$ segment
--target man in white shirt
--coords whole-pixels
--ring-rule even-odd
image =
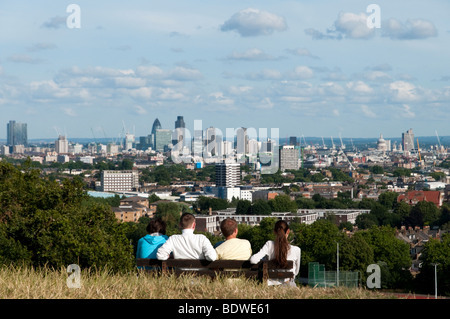
[[[182,230],[182,235],[172,235],[158,250],[157,255],[157,259],[162,260],[167,260],[172,252],[174,259],[205,259],[211,261],[217,260],[217,255],[215,250],[207,237],[201,234],[194,234],[195,226],[195,216],[189,213],[184,213],[180,219],[180,227]]]
[[[242,239],[237,238],[238,231],[237,222],[231,218],[227,218],[222,221],[220,225],[221,231],[224,236],[226,240],[218,246],[216,248],[217,256],[219,260],[247,260],[251,257],[252,253],[251,245],[248,240]]]

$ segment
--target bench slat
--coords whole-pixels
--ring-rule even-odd
[[[255,277],[263,280],[272,279],[276,279],[293,278],[294,276],[291,270],[293,266],[293,261],[288,261],[288,264],[286,268],[282,269],[277,266],[275,261],[262,261],[257,264],[251,264],[249,260],[217,260],[215,261],[187,259],[169,259],[164,261],[155,259],[136,259],[136,265],[142,267],[151,266],[160,268],[163,273],[174,273],[177,275],[185,274],[187,273],[215,277],[220,274],[239,276],[243,275],[248,278]]]

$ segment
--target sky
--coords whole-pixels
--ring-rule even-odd
[[[139,137],[150,134],[153,121],[158,117],[163,128],[173,129],[177,116],[183,116],[188,130],[193,130],[195,120],[200,122],[203,129],[213,126],[225,133],[227,128],[243,127],[269,130],[278,129],[280,138],[291,136],[341,137],[398,137],[411,127],[416,136],[450,136],[450,0],[417,1],[305,0],[280,0],[236,1],[232,0],[96,1],[5,0],[0,3],[0,139],[6,139],[6,125],[11,120],[28,124],[28,139],[55,138],[62,133],[69,138],[116,138],[127,132]]]

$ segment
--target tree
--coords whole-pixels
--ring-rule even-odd
[[[379,195],[378,200],[379,203],[388,209],[393,209],[395,204],[397,203],[398,193],[389,191],[388,191]]]
[[[268,202],[273,212],[296,212],[297,210],[297,206],[295,202],[291,200],[289,196],[287,195],[281,194],[270,200]]]
[[[236,214],[240,214],[244,215],[245,214],[249,214],[250,212],[251,207],[252,203],[248,200],[239,200],[237,203],[236,210]]]
[[[20,263],[24,262],[34,266],[62,267],[74,263],[82,267],[107,267],[114,271],[131,270],[134,263],[132,249],[126,236],[126,227],[118,222],[110,206],[104,203],[90,200],[83,188],[83,183],[80,178],[66,179],[60,184],[40,177],[40,172],[26,164],[18,168],[6,163],[0,162],[0,242],[5,245],[1,250],[2,262],[13,263]],[[7,246],[12,251],[5,252]]]
[[[258,199],[252,205],[250,210],[252,215],[270,215],[272,212],[271,206],[269,204],[266,200]]]
[[[421,201],[412,207],[412,208],[407,220],[408,225],[413,227],[416,226],[423,227],[425,224],[430,226],[439,223],[440,215],[440,211],[434,203],[426,201]]]
[[[442,237],[442,241],[435,239],[430,239],[425,245],[420,258],[422,262],[422,266],[420,272],[416,278],[415,282],[419,293],[434,293],[435,273],[435,268],[433,264],[438,264],[436,270],[437,275],[438,291],[440,295],[450,296],[450,235],[447,234]]]
[[[307,277],[307,268],[309,262],[318,262],[325,265],[325,269],[335,269],[337,260],[336,255],[337,242],[343,242],[344,233],[340,232],[337,226],[328,220],[324,219],[320,219],[309,225],[302,224],[296,225],[294,244],[302,248],[302,254],[301,265],[300,269],[302,276]]]
[[[386,264],[386,272],[382,278],[382,286],[386,288],[403,288],[408,286],[411,282],[412,278],[409,269],[411,264],[409,246],[408,244],[400,240],[395,237],[395,229],[388,226],[382,226],[378,227],[374,226],[369,229],[362,231],[361,235],[370,247],[372,248],[374,256],[374,261],[377,263],[381,262]]]

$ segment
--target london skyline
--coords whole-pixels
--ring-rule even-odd
[[[292,1],[213,1],[206,3],[195,1],[168,1],[161,3],[130,1],[126,5],[101,1],[75,1],[81,10],[79,28],[68,28],[68,4],[44,1],[21,4],[12,2],[0,4],[0,104],[3,120],[0,129],[0,139],[6,139],[6,123],[10,120],[28,124],[28,138],[57,138],[57,131],[74,138],[113,137],[120,135],[124,127],[137,136],[148,135],[156,117],[160,120],[163,128],[173,129],[177,116],[182,115],[187,126],[192,132],[194,120],[203,120],[203,130],[210,126],[224,130],[228,127],[280,128],[280,137],[294,136],[373,137],[395,137],[412,127],[417,136],[449,135],[450,72],[447,67],[450,45],[449,2],[436,0],[427,2],[415,1],[388,2],[328,1],[300,3]],[[369,28],[367,7],[373,2],[380,8],[381,27]]]

